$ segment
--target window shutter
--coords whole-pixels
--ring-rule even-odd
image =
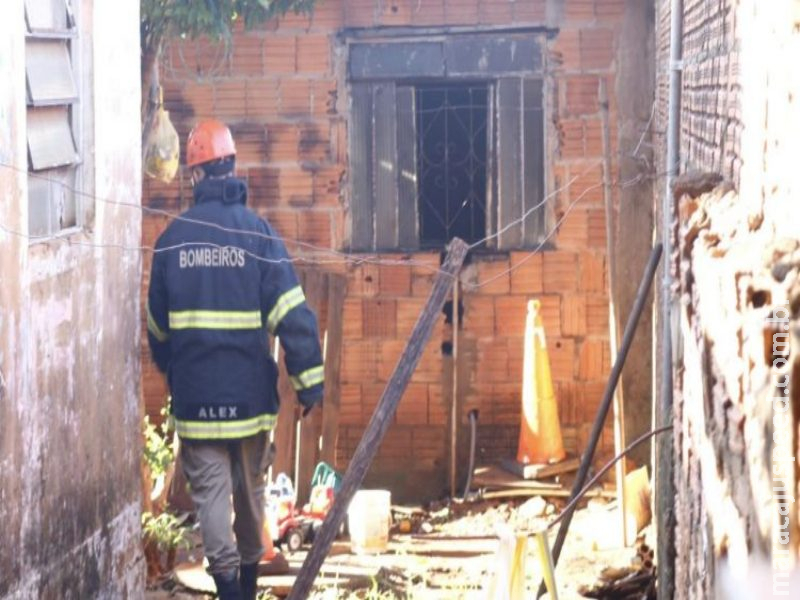
[[[498,249],[507,249],[536,246],[544,236],[545,207],[541,205],[544,196],[543,173],[543,128],[542,81],[538,79],[504,78],[498,81],[496,88],[497,140],[497,179]]]
[[[415,89],[410,86],[402,86],[397,88],[396,96],[397,100],[397,149],[398,203],[398,245],[400,249],[417,249],[419,245],[419,223],[417,173],[417,126]]]
[[[349,170],[352,185],[350,209],[351,213],[351,247],[355,250],[369,250],[373,248],[374,230],[372,150],[373,131],[372,124],[372,85],[364,83],[352,84],[351,103],[352,101],[350,143],[351,163],[354,167]]]
[[[373,164],[372,169],[374,178],[375,206],[375,245],[377,250],[385,250],[396,249],[398,244],[398,180],[396,98],[396,88],[393,82],[373,84],[374,145]]]

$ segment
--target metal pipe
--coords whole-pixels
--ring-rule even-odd
[[[626,325],[618,356],[615,361],[598,410],[589,439],[588,445],[583,454],[580,466],[572,489],[571,498],[575,498],[583,490],[591,463],[609,411],[616,387],[619,381],[624,364],[633,340],[638,322],[644,308],[662,253],[662,244],[657,244],[652,251],[638,290],[637,295]],[[574,512],[574,504],[571,509],[566,511],[553,547],[553,560],[556,565]],[[545,589],[544,582],[540,587],[537,598],[544,594]]]
[[[682,69],[683,0],[671,0],[670,73],[667,135],[666,180],[662,204],[662,240],[665,256],[662,268],[661,311],[661,339],[662,345],[661,388],[656,426],[661,427],[672,424],[673,405],[672,290],[672,243],[674,210],[672,188],[679,166]],[[658,581],[659,597],[668,600],[674,596],[674,500],[675,494],[673,474],[673,436],[666,435],[657,440],[656,503],[658,550]]]

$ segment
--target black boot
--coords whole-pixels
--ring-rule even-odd
[[[258,563],[253,563],[251,564],[242,564],[240,567],[240,574],[241,596],[242,600],[256,600],[257,594]]]
[[[243,598],[238,574],[235,570],[233,573],[223,575],[219,574],[213,576],[217,589],[217,593],[219,600],[241,600]]]

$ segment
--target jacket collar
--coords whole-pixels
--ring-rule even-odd
[[[196,184],[193,189],[194,199],[196,204],[213,201],[220,201],[224,204],[245,204],[247,199],[247,187],[243,180],[233,177],[222,179],[205,179]]]

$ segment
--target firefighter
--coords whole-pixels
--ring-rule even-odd
[[[269,335],[279,336],[291,381],[306,414],[323,399],[323,368],[316,317],[308,306],[284,245],[269,224],[246,207],[247,186],[234,175],[236,150],[230,130],[220,121],[209,120],[198,123],[187,140],[186,162],[191,171],[194,205],[169,225],[156,244],[148,292],[147,315],[148,340],[154,360],[167,379],[172,398],[171,411],[180,440],[180,458],[198,514],[208,567],[222,599],[255,599],[258,561],[264,552],[262,537],[264,513],[264,475],[270,459],[268,433],[275,426],[278,409],[277,368],[269,352]]]

